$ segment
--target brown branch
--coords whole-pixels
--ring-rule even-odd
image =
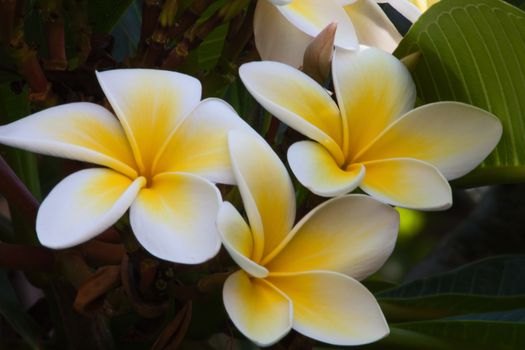
[[[30,99],[38,101],[43,101],[50,100],[54,97],[51,91],[51,86],[44,74],[41,66],[38,60],[36,51],[27,44],[24,37],[24,1],[18,1],[17,4],[15,16],[16,19],[12,30],[8,30],[10,37],[5,40],[8,42],[9,53],[15,62],[18,71],[27,81],[31,90]],[[0,19],[4,20],[3,15]]]
[[[49,54],[49,59],[45,61],[44,65],[45,69],[54,70],[65,70],[67,67],[67,62],[65,46],[64,20],[62,12],[62,0],[46,0],[44,6],[42,16],[44,26],[47,36],[47,42]]]
[[[0,42],[9,42],[10,38],[12,37],[16,19],[16,14],[17,0],[0,0]]]
[[[75,43],[75,47],[78,53],[78,65],[81,66],[86,62],[91,51],[91,40],[92,30],[89,24],[88,13],[88,0],[77,0],[73,2],[72,7],[68,15],[71,16],[71,30],[74,34],[72,35],[77,38]]]
[[[168,56],[162,65],[162,69],[175,70],[185,62],[190,50],[198,46],[210,32],[222,23],[223,18],[216,14],[211,17],[210,19],[186,32],[185,36],[170,52]]]
[[[88,263],[93,266],[114,265],[119,265],[126,251],[122,244],[117,244],[102,242],[98,240],[94,239],[87,242],[83,244],[79,247],[80,251],[85,258]]]
[[[145,0],[143,4],[142,13],[142,21],[140,38],[139,43],[139,50],[142,50],[146,47],[147,41],[151,36],[157,26],[158,19],[161,11],[160,1],[156,0]]]
[[[49,271],[53,270],[55,263],[55,257],[53,252],[47,248],[14,244],[2,243],[0,241],[0,266],[4,268],[28,271]]]

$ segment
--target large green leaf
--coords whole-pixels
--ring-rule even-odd
[[[394,325],[394,328],[414,331],[418,333],[436,337],[456,345],[456,349],[499,350],[508,350],[525,349],[525,309],[521,309],[504,312],[500,312],[481,314],[467,315],[459,317],[430,321],[406,323]]]
[[[433,319],[447,316],[504,310],[510,310],[523,307],[525,303],[525,256],[504,256],[485,259],[446,273],[412,282],[377,294],[377,296],[386,315],[392,321]]]
[[[525,92],[525,12],[509,4],[499,0],[444,0],[439,2],[424,13],[409,31],[395,52],[396,56],[400,58],[419,51],[422,55],[412,72],[418,91],[418,95],[423,103],[445,100],[455,100],[472,104],[491,112],[500,118],[504,127],[503,137],[496,149],[478,169],[459,182],[463,185],[470,186],[490,183],[525,182]]]
[[[125,59],[134,55],[140,38],[141,25],[142,21],[142,14],[141,5],[142,1],[138,0],[134,0],[118,21],[111,32],[112,35],[115,39],[112,55],[117,61],[121,62]]]

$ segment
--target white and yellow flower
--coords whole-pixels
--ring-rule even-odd
[[[240,331],[257,344],[269,345],[278,341],[292,329],[312,338],[328,343],[340,345],[356,345],[376,341],[389,333],[388,326],[374,297],[358,280],[365,278],[382,266],[394,248],[399,222],[397,211],[365,195],[348,195],[327,201],[314,209],[295,225],[295,195],[288,173],[278,157],[263,140],[239,131],[231,131],[229,141],[232,164],[244,205],[249,225],[230,203],[224,202],[220,208],[217,223],[224,246],[241,269],[228,277],[223,290],[223,300],[229,316]]]
[[[224,101],[211,99],[200,102],[201,86],[198,80],[186,75],[166,71],[139,69],[121,69],[96,74],[101,85],[118,118],[102,107],[91,103],[73,103],[50,108],[0,128],[0,143],[40,153],[93,163],[103,166],[79,171],[67,177],[56,186],[43,202],[38,212],[36,230],[41,244],[53,248],[67,248],[91,239],[112,225],[129,209],[131,226],[139,242],[152,254],[160,258],[182,263],[199,263],[213,257],[221,247],[215,221],[222,197],[212,182],[234,184],[227,144],[227,132],[234,129],[251,130]]]
[[[338,196],[349,192],[358,187],[374,197],[389,204],[423,210],[447,209],[452,203],[451,189],[447,181],[463,176],[474,168],[490,153],[501,137],[502,129],[500,121],[488,112],[466,104],[455,102],[436,102],[413,109],[416,96],[415,86],[407,69],[394,57],[378,49],[365,48],[357,52],[336,49],[332,66],[333,80],[339,108],[324,88],[303,73],[287,65],[275,62],[251,62],[240,67],[240,76],[247,88],[260,104],[286,124],[313,140],[299,142],[291,146],[288,152],[288,160],[292,170],[299,181],[313,192],[322,196]]]
[[[358,49],[359,43],[392,52],[402,38],[397,30],[374,0],[258,0],[254,20],[254,33],[256,46],[263,60],[272,60],[282,62],[299,68],[302,64],[305,50],[311,41],[330,23],[336,22],[338,26],[334,44],[341,48],[352,50]]]

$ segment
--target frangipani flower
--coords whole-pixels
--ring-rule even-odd
[[[488,112],[466,104],[455,102],[439,102],[425,105],[412,110],[416,95],[415,86],[407,69],[394,57],[378,49],[365,48],[356,53],[336,49],[332,66],[333,80],[339,108],[324,88],[303,73],[289,66],[275,62],[251,62],[240,67],[240,75],[247,88],[260,104],[283,122],[314,141],[301,141],[291,146],[288,152],[290,167],[300,182],[314,193],[323,196],[337,196],[350,192],[358,186],[367,193],[380,200],[393,205],[424,210],[449,208],[452,201],[450,185],[446,181],[463,176],[474,168],[490,153],[501,137],[502,129],[500,121]]]
[[[349,195],[330,200],[315,208],[293,227],[295,216],[295,198],[292,184],[284,166],[277,156],[263,140],[234,130],[229,137],[232,164],[248,218],[249,225],[231,204],[224,202],[220,209],[217,221],[223,244],[241,269],[229,276],[224,285],[223,298],[226,310],[236,327],[251,340],[260,345],[269,345],[277,341],[293,329],[307,336],[328,343],[340,345],[354,345],[372,342],[388,334],[388,326],[374,297],[358,280],[365,278],[382,266],[394,248],[400,217],[392,208],[364,195]]]
[[[423,12],[424,12],[431,6],[440,1],[438,0],[385,0],[379,2],[385,2],[389,4],[405,17],[412,22],[415,22]]]
[[[328,25],[334,22],[338,24],[335,40],[335,45],[342,48],[352,50],[358,49],[358,43],[381,48],[389,52],[394,50],[401,39],[400,35],[393,25],[374,0],[258,0],[254,20],[254,33],[256,46],[263,60],[274,60],[298,67],[302,66],[304,52],[311,41]]]
[[[220,193],[211,181],[234,184],[230,163],[227,142],[227,131],[234,129],[251,130],[224,101],[211,98],[200,103],[201,86],[198,80],[186,75],[167,71],[138,69],[124,69],[98,73],[97,77],[118,118],[102,107],[91,103],[72,103],[47,109],[0,128],[0,143],[40,153],[98,164],[104,167],[81,170],[67,177],[56,186],[42,203],[37,216],[36,230],[41,244],[53,248],[67,248],[91,239],[115,223],[129,208],[131,226],[139,242],[152,254],[160,258],[182,263],[199,263],[213,257],[221,247],[215,221],[221,198]]]

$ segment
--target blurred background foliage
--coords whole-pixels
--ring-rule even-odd
[[[426,12],[413,27],[388,5],[381,5],[405,37],[394,54],[399,58],[415,57],[409,67],[417,85],[419,104],[448,99],[467,102],[495,113],[505,125],[501,144],[479,169],[454,183],[454,208],[429,214],[399,208],[402,220],[397,248],[387,264],[364,284],[375,293],[391,326],[391,335],[377,343],[358,349],[525,349],[525,186],[521,184],[525,178],[525,1],[475,0],[443,0]],[[224,252],[210,262],[198,267],[171,264],[149,257],[125,233],[129,228],[125,220],[98,238],[72,249],[55,253],[39,246],[33,229],[37,204],[60,179],[85,164],[35,155],[1,146],[3,175],[0,188],[0,256],[0,349],[257,349],[231,325],[221,303],[221,284],[224,279],[224,266],[234,266]],[[302,137],[281,124],[254,102],[238,79],[237,68],[244,62],[259,59],[253,41],[253,16],[255,0],[0,0],[0,124],[5,124],[50,106],[75,101],[90,101],[109,107],[95,78],[95,71],[126,67],[161,68],[193,75],[203,83],[203,97],[220,97],[229,102],[246,121],[268,140],[283,159],[289,145]],[[316,343],[293,332],[271,349],[328,349],[333,347]],[[300,217],[323,201],[295,182]],[[239,203],[239,195],[235,189],[223,187],[225,199]],[[11,168],[26,187],[20,188]]]

